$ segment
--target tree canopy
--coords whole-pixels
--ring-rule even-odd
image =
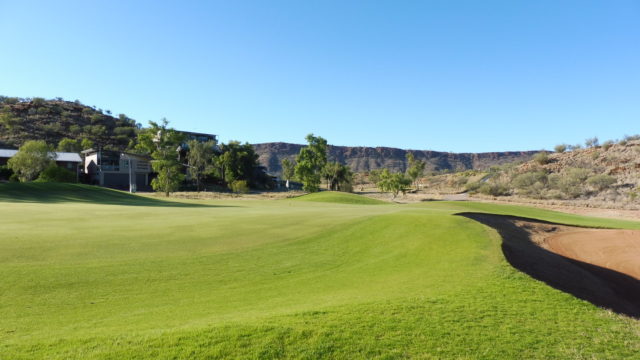
[[[424,160],[416,160],[413,153],[408,152],[406,156],[408,163],[408,167],[406,173],[409,178],[416,189],[417,189],[419,179],[423,176],[426,164]]]
[[[45,141],[39,140],[31,140],[25,142],[19,149],[19,151],[13,157],[9,159],[7,165],[17,176],[21,182],[30,181],[36,179],[41,172],[51,165],[55,165],[55,153],[53,153],[51,148]]]
[[[184,135],[168,127],[168,121],[164,118],[160,124],[150,121],[150,127],[139,133],[138,138],[138,143],[136,149],[142,153],[150,155],[152,159],[151,164],[153,170],[157,173],[157,177],[152,180],[151,184],[154,190],[162,192],[167,196],[172,192],[177,191],[181,183],[185,179],[183,167],[179,160],[179,150],[185,139]]]
[[[214,149],[217,143],[213,141],[202,142],[195,140],[191,140],[186,144],[188,145],[187,162],[187,172],[188,178],[196,182],[197,191],[201,190],[204,178],[214,169],[215,154]]]
[[[411,184],[411,180],[404,175],[405,174],[399,172],[395,173],[390,172],[388,169],[383,169],[379,174],[378,181],[375,185],[382,191],[391,193],[394,199],[396,198],[399,193],[405,194],[409,185]]]
[[[297,164],[295,168],[295,175],[303,184],[304,190],[310,192],[318,192],[321,181],[322,172],[327,162],[327,140],[321,137],[317,137],[310,133],[306,138],[308,145],[300,150],[300,152],[296,160]]]

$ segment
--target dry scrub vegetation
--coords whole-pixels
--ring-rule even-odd
[[[475,172],[471,171],[449,175],[439,180],[429,180],[428,183],[445,190],[447,186],[450,192],[460,192],[467,191],[473,195],[522,199],[553,201],[558,204],[570,203],[585,206],[625,208],[640,209],[640,139],[636,136],[617,142],[606,142],[601,145],[593,145],[593,141],[588,142],[593,146],[584,149],[576,148],[566,153],[563,148],[556,147],[563,152],[550,153],[542,152],[535,156],[533,160],[520,164],[511,164],[493,168],[488,172]]]

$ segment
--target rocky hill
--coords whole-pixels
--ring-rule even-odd
[[[640,205],[640,135],[634,135],[617,142],[609,141],[601,145],[595,145],[570,151],[535,155],[533,159],[516,166],[506,166],[496,171],[485,173],[480,181],[467,175],[468,179],[463,178],[464,174],[459,174],[459,178],[451,182],[472,192],[479,192],[485,195],[543,200],[570,201],[575,204],[598,207],[629,207],[634,208]]]
[[[454,170],[487,169],[491,166],[520,161],[527,161],[536,153],[535,151],[515,152],[465,153],[451,153],[426,150],[405,150],[396,148],[380,147],[359,147],[329,146],[329,160],[338,161],[348,165],[354,172],[365,172],[376,169],[385,168],[398,171],[405,171],[407,166],[406,154],[411,151],[416,159],[425,160],[427,164],[426,171]],[[268,168],[268,172],[274,174],[281,174],[281,161],[285,158],[294,159],[304,145],[285,143],[270,143],[254,144],[260,162]]]
[[[55,147],[63,138],[85,142],[108,148],[121,150],[127,148],[135,137],[139,126],[135,121],[122,114],[115,117],[107,110],[103,112],[102,110],[82,104],[78,101],[72,102],[59,99],[46,100],[42,98],[34,98],[24,99],[0,96],[0,147],[16,148],[28,140],[43,140]]]

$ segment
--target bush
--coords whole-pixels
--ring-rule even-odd
[[[563,144],[559,144],[554,147],[555,152],[559,153],[563,153],[567,150],[568,146],[569,145]]]
[[[67,138],[62,138],[58,144],[57,149],[57,150],[63,152],[80,152],[81,148],[78,140]]]
[[[481,182],[468,182],[465,186],[465,190],[472,193],[478,192],[479,188],[483,185],[482,184]]]
[[[544,165],[549,163],[549,158],[547,153],[545,152],[541,152],[534,155],[533,160],[537,163],[541,165]]]
[[[512,180],[512,184],[515,188],[520,189],[526,189],[532,186],[537,183],[546,184],[548,180],[546,173],[542,172],[529,172],[527,173],[519,174]]]
[[[549,183],[551,187],[559,190],[570,198],[576,198],[584,193],[584,183],[591,173],[587,169],[577,168],[572,168],[562,175],[558,174],[549,175]]]
[[[587,179],[587,184],[599,191],[601,191],[607,188],[616,183],[617,179],[613,176],[602,174],[592,176]]]
[[[606,141],[602,144],[602,147],[605,151],[609,149],[613,146],[614,142],[610,140]]]
[[[56,165],[52,164],[43,171],[40,174],[36,181],[41,182],[59,182],[72,183],[76,182],[76,174],[66,169]]]
[[[229,186],[232,191],[237,194],[242,193],[247,193],[249,192],[249,188],[248,184],[246,180],[236,180],[232,182]]]
[[[587,148],[591,147],[595,147],[599,146],[599,141],[597,137],[592,137],[594,138],[589,138],[585,140],[585,145]]]
[[[509,190],[505,185],[494,183],[483,183],[478,190],[481,193],[486,195],[497,196],[505,196],[509,194]]]

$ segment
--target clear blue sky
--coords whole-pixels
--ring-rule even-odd
[[[253,143],[279,141],[302,143],[306,134],[312,132],[337,145],[383,146],[461,152],[548,149],[561,142],[578,143],[596,135],[602,140],[640,132],[640,0],[460,1],[174,1],[56,1],[0,0],[0,94],[9,96],[63,98],[125,114],[144,124],[166,117],[175,128],[219,134],[222,140],[236,139]]]

